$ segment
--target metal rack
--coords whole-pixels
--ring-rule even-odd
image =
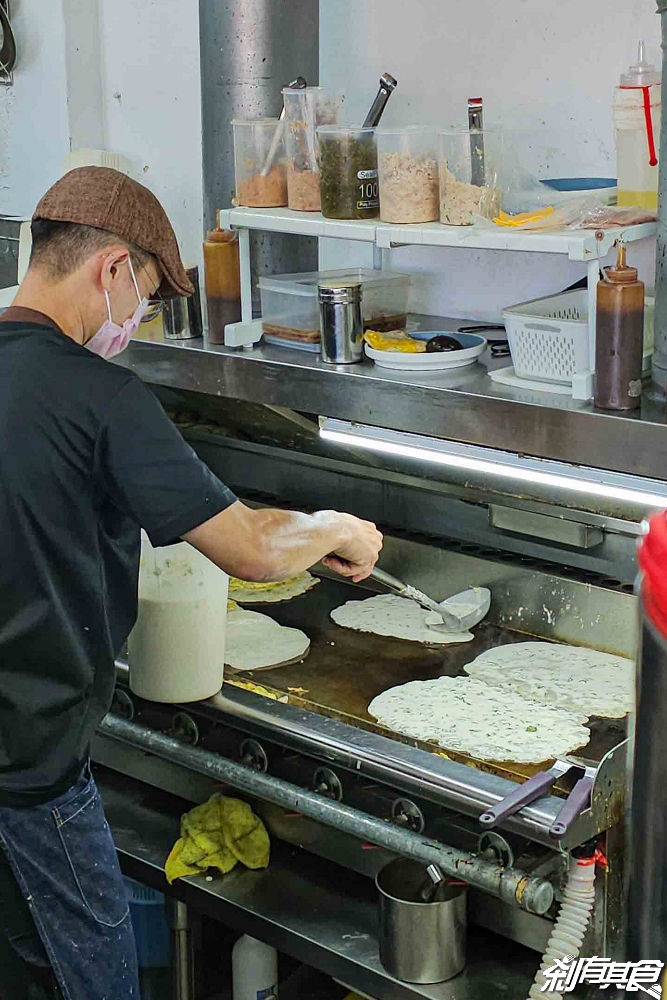
[[[600,258],[604,257],[618,241],[630,242],[654,236],[657,230],[657,222],[599,231],[588,230],[535,233],[520,232],[499,228],[447,226],[437,222],[418,225],[394,225],[375,220],[357,220],[343,221],[326,219],[319,213],[304,213],[286,209],[231,208],[219,210],[219,224],[221,228],[238,230],[240,244],[242,321],[246,336],[230,342],[230,346],[250,345],[259,339],[260,329],[245,326],[252,323],[252,306],[249,231],[254,230],[359,241],[372,244],[374,249],[374,268],[382,268],[382,250],[405,246],[424,246],[557,254],[565,255],[571,260],[587,263],[588,299],[588,324],[590,356],[595,357],[595,300]],[[573,397],[580,400],[591,399],[593,394],[593,372],[588,372],[574,380]]]

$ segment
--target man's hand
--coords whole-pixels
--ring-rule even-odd
[[[322,559],[323,564],[333,571],[356,582],[360,582],[369,576],[378,559],[383,543],[383,537],[374,524],[347,514],[336,512],[323,512],[325,516],[340,518],[342,533],[349,533],[347,538],[329,555]]]
[[[322,560],[334,571],[357,582],[366,578],[377,561],[383,538],[374,525],[348,514],[335,511],[321,511],[311,515],[299,512],[268,509],[253,510],[238,501],[182,537],[194,546],[224,571],[241,579],[256,582],[279,581],[294,576]]]

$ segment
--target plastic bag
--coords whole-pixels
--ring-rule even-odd
[[[574,221],[568,223],[568,227],[574,229],[603,229],[623,227],[655,221],[657,217],[656,213],[641,207],[604,206],[599,203],[589,203]]]

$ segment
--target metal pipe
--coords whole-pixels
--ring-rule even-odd
[[[436,804],[476,817],[505,798],[516,786],[511,780],[476,770],[452,760],[446,760],[380,735],[366,732],[325,716],[304,719],[303,711],[293,706],[263,699],[226,684],[220,693],[201,705],[210,719],[212,708],[218,720],[233,727],[239,725],[250,734],[260,737],[270,732],[283,746],[356,771],[375,780],[394,785],[410,795],[423,796]],[[555,796],[545,796],[509,820],[505,827],[508,831],[553,848],[549,830],[562,805],[562,798]],[[129,673],[128,664],[119,659],[115,661],[117,678],[127,685]],[[564,850],[579,845],[580,840],[565,838],[561,845]],[[586,840],[596,831],[586,829],[580,836]],[[516,598],[512,607],[521,603],[522,598]],[[124,715],[131,720],[134,715]]]
[[[314,86],[319,80],[319,1],[313,0],[200,0],[200,52],[202,111],[202,153],[205,230],[217,224],[216,210],[231,206],[235,188],[233,144],[231,120],[278,116],[283,108],[282,89],[300,73]],[[280,233],[253,233],[250,240],[254,288],[257,275],[315,270],[317,266],[317,239]]]
[[[653,379],[663,390],[667,390],[667,169],[667,128],[661,128],[659,162],[658,206],[655,294],[655,313],[654,320],[655,338],[652,371]],[[663,63],[662,76],[667,79],[667,0],[657,0],[657,10],[661,17]]]
[[[261,773],[213,753],[182,743],[171,737],[109,714],[99,726],[100,733],[220,781],[246,793],[345,832],[365,842],[370,842],[391,852],[429,864],[436,863],[446,875],[459,879],[532,913],[544,914],[553,902],[554,890],[550,882],[529,875],[518,869],[505,870],[499,865],[367,815],[342,803],[336,802],[277,778]]]
[[[178,900],[172,900],[170,906],[170,923],[172,934],[172,956],[173,992],[174,1000],[195,1000],[195,989],[194,966],[192,939],[188,908],[184,903]]]

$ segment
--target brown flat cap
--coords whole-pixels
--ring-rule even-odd
[[[159,292],[164,297],[193,294],[194,289],[185,271],[174,232],[166,214],[157,198],[144,186],[119,171],[107,167],[86,166],[69,171],[47,191],[35,209],[33,219],[44,219],[56,222],[67,222],[99,228],[135,245],[155,257],[159,263],[163,276]]]

